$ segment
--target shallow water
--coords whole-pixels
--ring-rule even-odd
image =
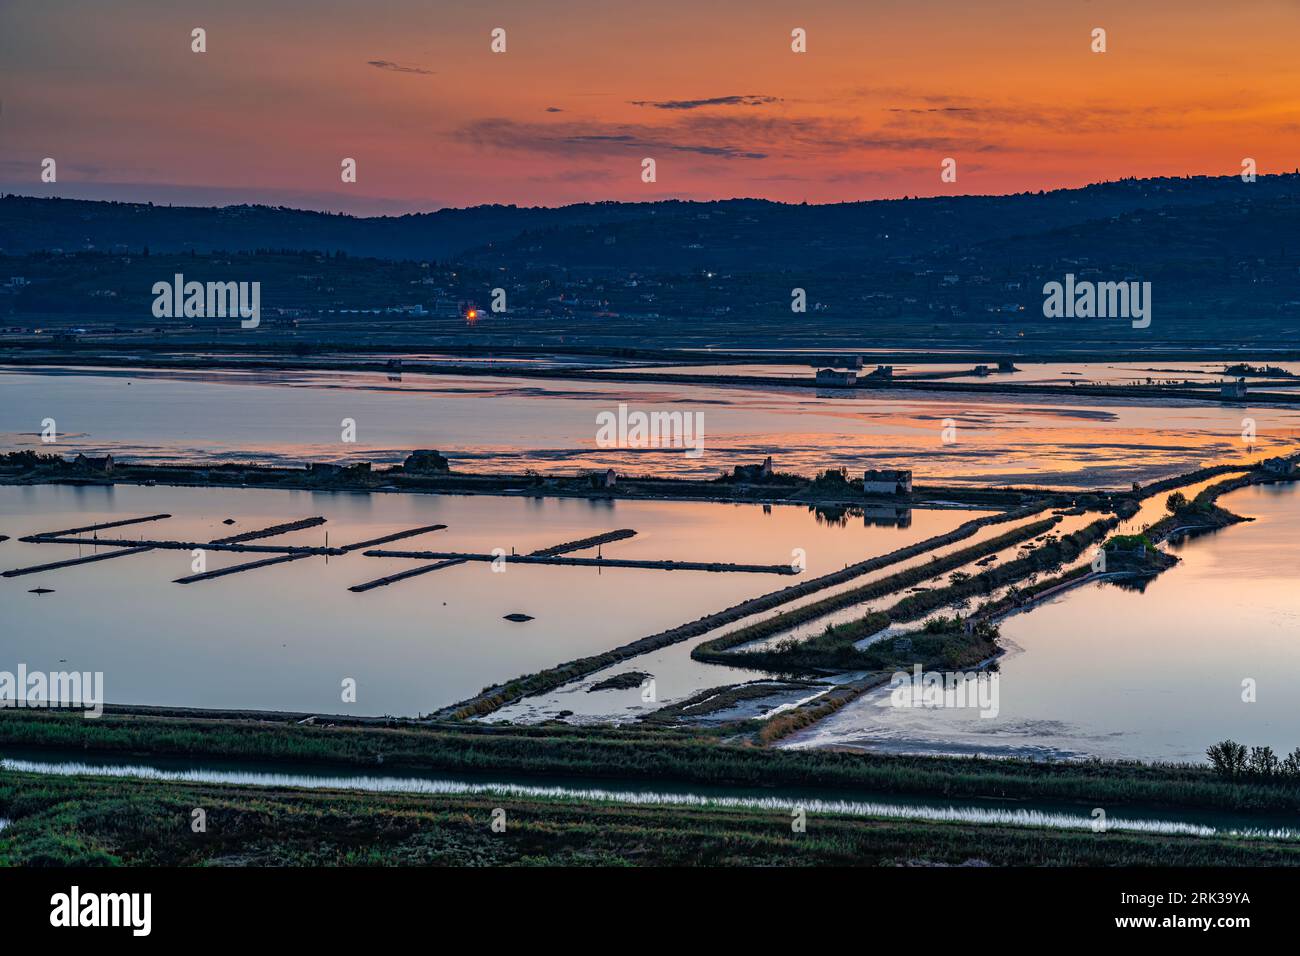
[[[772,675],[746,668],[742,652],[735,655],[735,667],[694,660],[690,654],[696,646],[760,620],[779,616],[791,610],[930,561],[932,556],[947,554],[1008,532],[1013,524],[991,524],[961,540],[887,566],[740,621],[726,623],[696,637],[634,657],[591,674],[549,692],[520,700],[489,715],[485,720],[530,723],[562,717],[576,723],[622,722],[634,720],[667,704],[675,703],[706,690]],[[592,686],[619,674],[637,671],[650,674],[657,680],[653,700],[643,699],[641,687],[591,691]],[[790,633],[805,634],[809,629],[820,630],[826,622],[853,619],[866,613],[866,605],[856,605],[772,638],[773,642],[785,639]],[[1042,516],[1035,516],[1018,523],[1030,523]]]
[[[894,376],[902,379],[936,374],[946,376],[942,381],[996,385],[1002,383],[1068,385],[1072,383],[1096,383],[1132,385],[1167,382],[1222,382],[1232,379],[1223,372],[1232,363],[1216,362],[1048,363],[1017,362],[1015,372],[997,372],[995,364],[988,375],[969,374],[977,363],[974,359],[965,362],[893,364]],[[814,363],[805,365],[749,363],[706,365],[647,365],[624,370],[642,374],[659,373],[778,377],[796,379],[811,379],[819,366]],[[1259,361],[1251,364],[1272,366],[1292,373],[1300,373],[1300,362]],[[1286,382],[1280,379],[1271,379],[1266,391],[1300,386],[1300,381]],[[870,373],[877,365],[868,359],[859,373],[860,378]]]
[[[983,719],[976,710],[891,707],[888,687],[866,695],[815,726],[786,740],[786,746],[851,746],[874,750],[1064,757],[1092,756],[1170,761],[1203,761],[1206,747],[1227,737],[1248,745],[1270,745],[1281,756],[1300,746],[1300,717],[1295,694],[1300,678],[1300,492],[1294,484],[1253,486],[1220,498],[1220,505],[1255,520],[1170,547],[1183,561],[1138,592],[1109,584],[1084,585],[1002,622],[1004,655],[999,662],[999,714]],[[1243,701],[1244,681],[1254,681],[1255,702]]]
[[[1206,404],[1161,405],[1121,400],[1079,405],[1050,396],[1029,396],[1009,402],[979,396],[914,392],[888,399],[775,388],[710,387],[408,374],[395,381],[384,375],[311,371],[0,370],[0,447],[29,447],[44,453],[114,454],[138,459],[285,462],[359,460],[399,462],[414,448],[438,448],[464,470],[521,473],[525,468],[572,474],[576,468],[614,467],[624,473],[710,477],[772,454],[776,469],[811,474],[831,466],[913,468],[918,482],[1056,484],[1084,487],[1121,487],[1191,470],[1209,461],[1253,461],[1289,445],[1300,424],[1300,409]],[[706,446],[702,458],[688,458],[681,449],[604,449],[596,447],[596,415],[616,410],[620,402],[634,410],[702,413]],[[41,422],[53,417],[61,439],[51,446],[40,442]],[[341,442],[343,419],[356,421],[356,443]],[[1257,437],[1250,447],[1242,439],[1244,418],[1253,419]],[[942,441],[946,421],[953,422],[952,443]]]
[[[614,647],[794,583],[795,577],[763,574],[514,565],[497,574],[488,563],[468,563],[360,594],[347,587],[429,561],[367,558],[359,552],[342,557],[317,557],[190,585],[170,583],[192,571],[189,551],[161,550],[75,567],[0,580],[0,669],[103,671],[108,702],[414,716],[472,695],[490,684]],[[42,564],[92,553],[93,546],[20,543],[20,536],[165,511],[174,518],[103,532],[107,536],[203,541],[320,514],[326,525],[254,543],[321,546],[342,545],[409,528],[443,522],[447,529],[383,546],[392,550],[528,551],[614,529],[632,528],[638,536],[603,547],[605,557],[790,564],[794,548],[805,551],[808,575],[818,575],[941,533],[986,512],[914,510],[909,527],[826,523],[802,506],[401,494],[369,494],[203,488],[42,486],[0,487],[0,532],[14,539],[0,544],[0,570]],[[254,560],[261,555],[207,552],[207,570]],[[666,670],[658,684],[666,700],[685,694]],[[344,677],[357,681],[357,703],[341,700]],[[502,619],[513,612],[535,618],[522,624]],[[38,586],[55,589],[51,595],[27,593]]]

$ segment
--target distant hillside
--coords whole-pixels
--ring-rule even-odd
[[[1243,184],[1239,177],[1179,179],[1130,180],[1050,193],[881,201],[828,205],[786,205],[760,201],[736,201],[696,204],[677,203],[618,207],[623,212],[600,223],[558,224],[465,252],[460,260],[487,267],[555,267],[600,273],[672,273],[765,270],[831,272],[847,276],[877,272],[885,260],[910,263],[923,259],[935,269],[956,269],[960,257],[984,249],[1021,247],[1017,258],[1004,264],[1016,269],[1024,263],[1023,253],[1038,250],[1040,237],[1089,236],[1071,250],[1075,256],[1103,260],[1109,244],[1104,232],[1122,221],[1138,222],[1147,212],[1152,241],[1144,253],[1155,261],[1177,254],[1179,243],[1202,252],[1205,241],[1224,242],[1224,255],[1251,243],[1250,237],[1237,235],[1231,243],[1208,221],[1227,208],[1274,209],[1294,216],[1300,197],[1300,175],[1288,174]],[[1192,229],[1188,234],[1165,235],[1157,228],[1161,213]],[[1291,229],[1267,232],[1265,242],[1284,242]]]
[[[523,209],[510,206],[487,206],[397,217],[364,218],[270,206],[189,207],[96,201],[21,197],[10,195],[0,198],[0,254],[21,254],[58,249],[64,251],[140,252],[145,246],[156,252],[248,252],[270,248],[327,252],[344,251],[350,255],[394,259],[448,259],[483,243],[513,239],[526,229],[596,223],[629,213],[617,204],[576,206],[557,209]]]
[[[264,206],[188,207],[6,196],[0,199],[0,255],[19,255],[35,251],[174,252],[305,250],[402,260],[462,261],[522,268],[539,265],[564,269],[657,272],[751,268],[853,268],[865,258],[936,253],[997,239],[1012,239],[1109,220],[1128,213],[1249,200],[1254,203],[1295,200],[1300,193],[1300,176],[1287,174],[1243,184],[1239,177],[1131,180],[1047,193],[880,201],[824,205],[787,205],[762,200],[583,204],[553,209],[486,206],[396,217],[363,218]]]
[[[0,198],[0,318],[13,336],[93,326],[102,333],[156,334],[152,285],[179,272],[194,281],[259,281],[270,326],[286,337],[356,341],[403,335],[415,341],[586,341],[623,345],[657,338],[676,344],[805,344],[818,335],[828,340],[1060,346],[1065,341],[1113,342],[1126,349],[1155,343],[1294,347],[1300,343],[1300,173],[1242,182],[1238,177],[1132,180],[1040,194],[901,200],[815,206],[748,200],[582,205],[551,209],[494,206],[397,217],[360,218],[264,207],[191,208],[13,197]],[[1071,273],[1084,280],[1151,282],[1156,323],[1137,330],[1125,321],[1050,319],[1043,315],[1043,286]],[[507,292],[508,310],[498,316],[485,310],[498,288]],[[794,288],[806,289],[807,313],[790,310]],[[177,322],[180,335],[202,336],[204,324]]]

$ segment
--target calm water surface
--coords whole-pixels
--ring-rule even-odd
[[[1254,486],[1220,498],[1222,506],[1257,520],[1186,541],[1172,549],[1183,561],[1138,592],[1107,584],[1080,587],[1003,622],[1005,654],[1000,661],[999,716],[986,719],[971,710],[892,708],[887,689],[864,696],[815,727],[788,740],[787,746],[849,746],[896,751],[1200,761],[1208,745],[1228,737],[1249,745],[1270,745],[1282,755],[1300,746],[1300,502],[1296,485]],[[1256,701],[1243,702],[1243,681],[1255,681]]]
[[[1191,403],[1177,406],[1120,401],[1080,405],[1045,395],[1002,401],[977,396],[908,392],[896,399],[775,388],[705,387],[408,374],[395,381],[384,375],[331,372],[188,372],[133,370],[0,370],[0,448],[27,447],[44,452],[114,454],[141,459],[285,462],[361,460],[400,462],[412,448],[438,448],[467,470],[518,473],[526,468],[572,474],[576,468],[614,467],[624,473],[707,476],[773,454],[778,469],[810,474],[830,466],[913,468],[919,482],[1003,483],[1119,487],[1191,470],[1209,461],[1252,461],[1288,446],[1300,429],[1300,409]],[[596,416],[621,404],[642,410],[700,412],[704,417],[705,455],[687,459],[681,450],[597,449]],[[39,432],[46,418],[55,418],[61,439],[54,445],[41,444]],[[341,420],[356,420],[356,443],[341,443]],[[1254,420],[1257,438],[1252,448],[1242,441],[1244,417]],[[955,442],[940,441],[946,420],[955,423]]]
[[[357,595],[347,588],[421,563],[361,556],[314,558],[189,585],[170,583],[192,571],[189,551],[157,551],[0,581],[0,669],[103,671],[109,702],[374,714],[418,715],[473,694],[490,684],[619,645],[795,583],[793,576],[515,565],[495,574],[487,563],[467,563]],[[44,486],[0,488],[0,553],[2,569],[42,564],[93,552],[92,546],[24,544],[19,536],[165,511],[173,519],[112,530],[105,535],[203,541],[320,514],[328,524],[256,543],[310,545],[341,545],[438,522],[449,528],[389,545],[389,549],[488,552],[497,547],[524,552],[618,528],[635,528],[638,537],[604,547],[606,557],[789,564],[795,547],[805,550],[811,576],[942,533],[985,512],[914,510],[908,528],[824,523],[804,507],[716,504],[117,486]],[[259,557],[209,551],[208,570]],[[357,704],[342,703],[340,685],[347,676],[358,681]],[[666,672],[658,684],[664,700],[684,695]],[[514,612],[533,616],[526,624],[505,621]]]

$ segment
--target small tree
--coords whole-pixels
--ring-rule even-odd
[[[1270,746],[1257,746],[1251,748],[1249,759],[1249,772],[1253,775],[1266,778],[1270,778],[1278,775],[1281,763]]]
[[[838,468],[840,469],[828,468],[815,479],[815,484],[826,486],[843,486],[848,484],[847,473],[847,468]]]
[[[1175,492],[1168,496],[1166,503],[1167,509],[1171,514],[1175,514],[1187,508],[1188,504],[1188,500],[1182,492]]]
[[[1300,777],[1300,748],[1295,748],[1282,762],[1281,769],[1283,774],[1289,777]]]
[[[1247,765],[1247,747],[1228,739],[1208,748],[1206,753],[1214,769],[1220,776],[1232,779],[1241,775],[1245,772]]]

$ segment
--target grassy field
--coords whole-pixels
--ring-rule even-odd
[[[806,832],[793,832],[789,810],[668,805],[637,805],[536,796],[391,794],[45,775],[0,770],[0,864],[31,865],[437,865],[882,865],[986,863],[1082,866],[1159,864],[1192,866],[1300,864],[1300,844],[1277,840],[1081,831],[964,822],[926,822],[809,814]],[[1207,767],[1101,763],[1061,763],[786,750],[726,743],[735,728],[707,731],[646,727],[628,729],[456,724],[391,727],[302,726],[289,721],[106,714],[94,721],[69,713],[10,711],[0,714],[0,756],[26,751],[144,762],[165,756],[187,758],[202,767],[233,759],[273,771],[319,769],[479,775],[488,779],[581,780],[585,785],[728,786],[776,793],[798,789],[831,800],[876,795],[931,798],[938,803],[996,799],[1008,810],[1028,800],[1073,806],[1085,819],[1094,806],[1121,817],[1126,806],[1279,814],[1300,810],[1300,782],[1224,779]],[[491,830],[492,810],[506,810],[505,833]],[[207,814],[207,832],[192,832],[193,809]]]
[[[649,727],[626,728],[449,724],[424,727],[324,727],[266,721],[105,715],[92,721],[67,713],[12,711],[0,713],[0,755],[16,747],[120,758],[166,756],[203,760],[232,759],[351,769],[381,768],[387,773],[439,771],[453,773],[582,778],[597,786],[603,779],[770,788],[814,788],[832,798],[856,791],[898,795],[1046,800],[1112,807],[1124,805],[1251,812],[1300,810],[1300,784],[1234,781],[1218,777],[1208,765],[1157,765],[1095,761],[1074,763],[790,750],[726,743],[736,728],[708,730]]]
[[[645,865],[775,866],[963,864],[1089,866],[1161,864],[1183,866],[1292,864],[1300,862],[1300,847],[1265,841],[1184,836],[1172,837],[946,823],[917,823],[809,815],[804,832],[794,832],[790,815],[781,811],[643,806],[481,796],[380,795],[6,774],[0,781],[0,805],[13,821],[0,835],[0,865],[89,866],[297,865],[614,866]],[[206,813],[206,832],[195,833],[191,824],[196,807]],[[505,810],[504,829],[496,833],[491,825],[495,808]]]

